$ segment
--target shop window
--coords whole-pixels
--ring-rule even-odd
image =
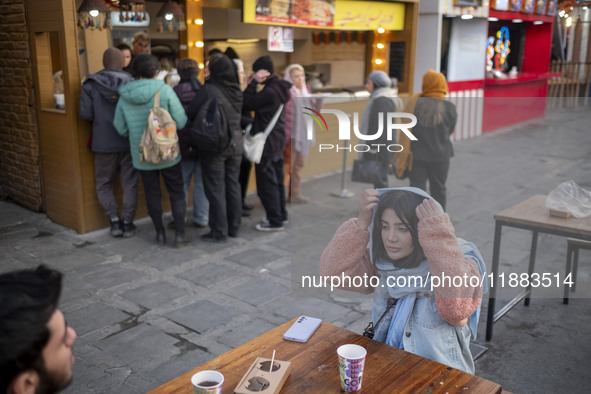
[[[36,33],[34,38],[37,79],[40,107],[44,110],[52,110],[65,111],[64,87],[62,71],[62,53],[60,43],[60,32],[44,32],[42,33]]]
[[[406,47],[405,42],[391,42],[390,47],[389,70],[388,75],[393,78],[397,78],[399,84],[400,83],[405,82],[404,77],[405,65]]]

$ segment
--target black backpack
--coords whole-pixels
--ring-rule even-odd
[[[208,99],[199,110],[191,126],[190,137],[191,145],[195,146],[199,151],[214,153],[221,153],[229,147],[232,141],[232,135],[228,123],[225,111],[221,100],[206,84],[205,86],[208,92]]]

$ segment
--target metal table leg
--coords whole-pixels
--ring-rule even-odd
[[[532,240],[530,254],[530,260],[528,270],[528,284],[526,292],[527,295],[525,299],[524,305],[529,307],[530,301],[530,297],[532,289],[531,284],[531,279],[533,271],[534,271],[536,254],[538,237],[538,231],[533,230]]]
[[[487,316],[486,337],[486,341],[492,340],[495,309],[496,293],[496,282],[498,278],[498,272],[500,248],[502,229],[502,223],[495,221],[495,229],[492,264],[492,279],[490,282],[488,309]]]
[[[572,246],[570,243],[567,243],[567,258],[566,267],[565,278],[568,277],[569,273],[571,273],[572,253],[573,255]],[[569,289],[566,283],[564,285],[564,293],[563,304],[568,304],[569,298]]]

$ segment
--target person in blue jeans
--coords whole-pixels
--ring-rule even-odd
[[[195,147],[191,146],[189,142],[189,137],[191,130],[191,122],[188,121],[186,127],[178,131],[180,148],[182,157],[181,166],[183,175],[185,195],[188,202],[190,197],[189,190],[192,179],[194,183],[193,198],[193,224],[200,228],[206,227],[208,223],[209,209],[209,202],[206,196],[203,183],[202,166],[198,151]],[[186,58],[179,61],[177,68],[180,78],[180,83],[173,88],[187,113],[189,105],[202,86],[198,80],[199,70],[198,64],[195,60]],[[174,228],[174,222],[170,222],[168,226]]]

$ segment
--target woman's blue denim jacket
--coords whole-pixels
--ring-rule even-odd
[[[403,349],[407,351],[469,373],[474,373],[474,362],[469,347],[471,331],[467,323],[462,327],[456,327],[442,319],[437,309],[435,296],[427,294],[417,294],[412,311],[406,323],[403,336]],[[395,307],[391,308],[381,320],[380,319],[387,307],[388,295],[386,288],[377,287],[374,296],[372,313],[374,324],[374,340],[387,343],[390,323]]]

